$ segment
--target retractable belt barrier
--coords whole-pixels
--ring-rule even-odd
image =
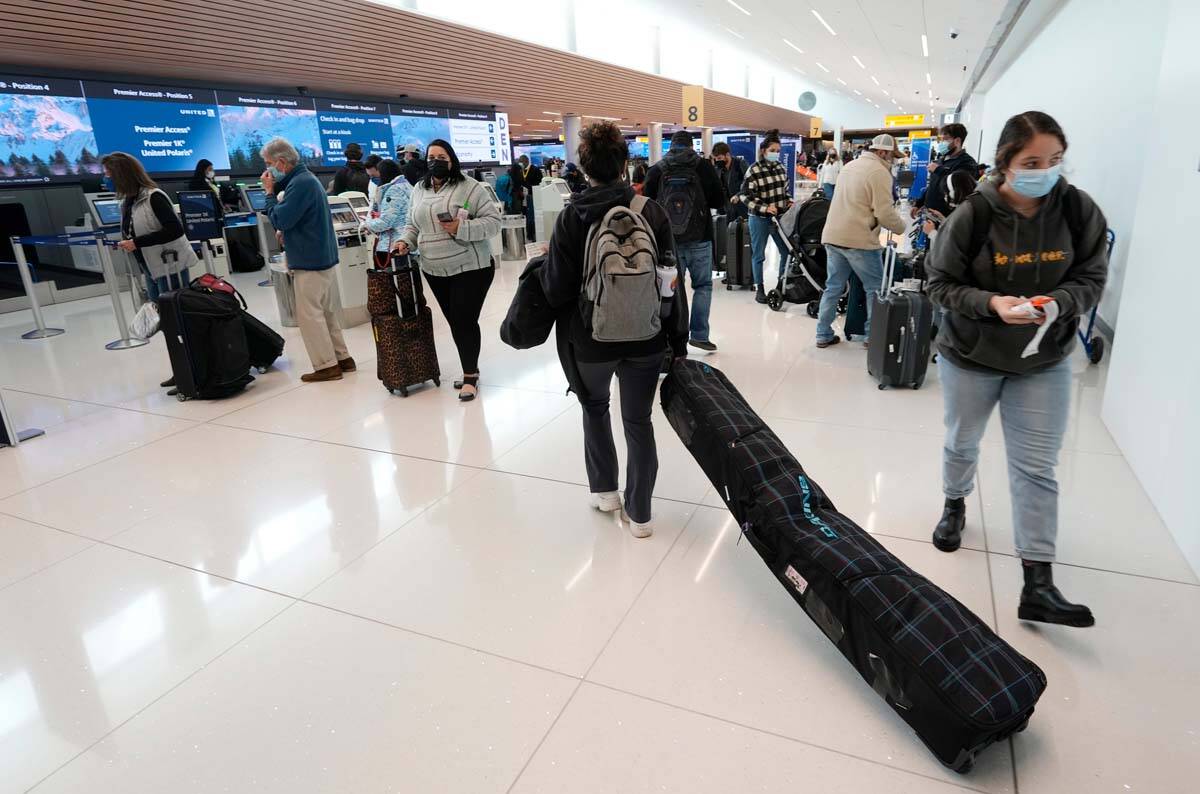
[[[108,287],[118,327],[120,338],[105,345],[106,349],[113,350],[134,348],[147,344],[147,340],[132,338],[120,298],[119,288],[109,249],[116,247],[116,243],[107,239],[105,230],[20,237],[10,237],[18,270],[32,311],[36,328],[22,335],[22,339],[42,339],[66,333],[64,329],[46,327],[23,246],[65,246],[69,247],[94,246],[101,264],[104,280]]]

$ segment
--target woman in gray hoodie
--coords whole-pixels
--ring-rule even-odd
[[[1089,195],[1068,184],[1059,172],[1068,142],[1060,126],[1046,113],[1027,111],[1008,120],[999,138],[993,180],[985,183],[947,219],[930,254],[928,293],[946,312],[938,335],[939,373],[944,392],[946,434],[943,462],[944,513],[933,534],[934,546],[946,552],[958,549],[965,523],[965,498],[973,488],[981,440],[992,411],[999,404],[1008,464],[1016,549],[1022,561],[1025,581],[1018,610],[1019,619],[1083,627],[1095,624],[1088,607],[1068,602],[1054,585],[1051,573],[1057,538],[1058,490],[1055,471],[1068,417],[1072,379],[1068,357],[1074,347],[1078,317],[1098,304],[1107,276],[1106,220]],[[1043,307],[1030,313],[1030,301]]]
[[[460,390],[459,399],[465,401],[475,400],[479,378],[478,360],[481,347],[481,335],[478,320],[495,272],[489,240],[500,232],[500,213],[481,183],[462,173],[458,157],[448,142],[438,139],[427,146],[428,173],[413,189],[409,204],[407,225],[401,238],[393,247],[402,255],[415,248],[420,250],[420,266],[450,327],[463,369],[463,377],[453,384]]]

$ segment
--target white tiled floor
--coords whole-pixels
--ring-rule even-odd
[[[1009,792],[1192,792],[1200,775],[1200,586],[1098,417],[1106,372],[1076,357],[1073,411],[1062,460],[1061,585],[1098,613],[1094,630],[1021,625],[1015,618],[1020,573],[1013,552],[1002,433],[989,428],[963,551],[945,556],[927,543],[940,509],[941,392],[935,371],[921,391],[877,391],[866,374],[861,344],[817,351],[802,307],[775,314],[753,304],[750,293],[715,290],[712,326],[721,351],[706,360],[726,371],[842,510],[973,609],[1046,670],[1051,684],[1027,732],[986,752],[967,777],[947,772],[848,666],[767,572],[664,419],[655,412],[660,460],[655,537],[642,542],[587,506],[579,414],[551,346],[518,353],[495,335],[522,266],[506,262],[484,309],[483,393],[475,404],[461,406],[449,386],[458,366],[445,324],[434,310],[445,385],[395,398],[376,383],[369,328],[346,333],[361,371],[339,383],[301,386],[307,363],[297,331],[286,328],[287,352],[276,368],[229,401],[178,403],[156,387],[167,371],[161,340],[135,351],[105,352],[116,331],[106,298],[46,308],[47,320],[69,332],[52,340],[21,341],[29,315],[0,315],[0,388],[18,424],[43,426],[47,436],[0,453],[0,792],[547,792]],[[277,325],[273,296],[251,274],[235,278],[258,316]]]

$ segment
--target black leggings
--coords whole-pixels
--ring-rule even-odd
[[[438,276],[424,274],[440,308],[448,321],[459,356],[464,374],[479,373],[478,362],[481,345],[481,334],[478,320],[487,294],[494,278],[495,270],[494,265],[482,269],[469,271],[451,276]]]

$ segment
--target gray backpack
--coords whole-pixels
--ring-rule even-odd
[[[648,201],[644,196],[634,196],[630,207],[614,206],[589,229],[585,249],[583,284],[579,301],[582,317],[594,340],[600,342],[623,342],[642,341],[654,338],[661,330],[661,301],[658,271],[659,253],[654,234],[642,212]]]

